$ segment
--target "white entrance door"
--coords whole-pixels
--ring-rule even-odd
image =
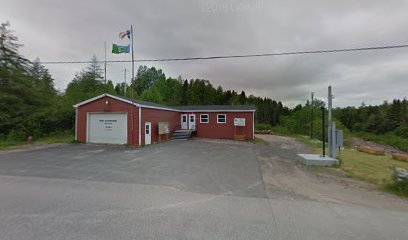
[[[92,143],[122,144],[127,144],[127,113],[88,113],[88,135],[87,142]]]
[[[151,122],[145,122],[145,145],[147,145],[151,144]]]
[[[181,129],[188,129],[187,114],[181,114]]]
[[[196,118],[195,114],[189,114],[189,129],[194,130],[196,129]]]

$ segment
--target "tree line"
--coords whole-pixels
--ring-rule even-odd
[[[54,80],[47,68],[40,64],[40,60],[30,61],[19,53],[20,44],[17,37],[10,27],[9,23],[1,23],[0,28],[0,140],[25,140],[28,136],[41,137],[59,131],[73,131],[75,112],[73,105],[77,103],[104,93],[127,97],[131,97],[131,86],[121,82],[115,85],[110,79],[105,83],[97,57],[92,57],[90,64],[76,74],[74,78],[63,92],[57,91],[54,85]],[[233,90],[225,90],[220,86],[214,87],[209,80],[195,79],[187,80],[180,77],[176,78],[166,77],[163,71],[154,67],[139,66],[133,85],[136,99],[172,106],[185,105],[224,105],[253,104],[257,106],[256,118],[257,122],[266,122],[275,126],[280,123],[280,116],[288,112],[288,108],[284,107],[282,103],[268,98],[249,96],[243,91],[239,93]]]
[[[363,103],[360,107],[356,108],[357,107],[336,108],[334,111],[334,116],[342,122],[342,123],[348,130],[356,132],[368,132],[376,134],[383,134],[392,133],[398,136],[408,139],[408,103],[407,99],[399,100],[401,99],[395,99],[390,103],[386,101],[382,104],[377,106],[368,106]]]

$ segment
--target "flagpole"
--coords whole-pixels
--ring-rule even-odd
[[[105,52],[104,59],[104,76],[105,86],[107,82],[106,75],[106,69],[107,71],[106,66],[106,62],[107,64],[106,59],[106,51],[107,49],[106,44],[106,40],[104,43]]]
[[[132,63],[132,76],[131,89],[132,107],[131,117],[132,119],[132,145],[134,145],[134,112],[134,85],[133,87],[134,81],[134,53],[133,36],[133,25],[131,25],[131,45],[132,51],[131,55]],[[139,120],[140,122],[140,119]]]

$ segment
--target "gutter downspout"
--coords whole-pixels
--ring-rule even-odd
[[[143,145],[141,143],[141,133],[142,135],[141,130],[141,125],[142,117],[141,110],[141,106],[139,106],[139,116],[138,114],[139,121],[138,125],[139,133],[138,138],[139,146]]]
[[[75,141],[78,141],[77,134],[77,130],[78,116],[78,107],[76,107],[75,110]]]
[[[253,127],[253,135],[252,140],[254,140],[255,136],[254,137],[255,131],[255,126],[254,128],[255,124],[254,118],[255,112],[254,110],[253,115],[253,125],[252,123]]]

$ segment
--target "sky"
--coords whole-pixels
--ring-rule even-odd
[[[289,0],[282,1],[268,0],[174,0],[170,1],[148,0],[117,0],[113,1],[99,0],[35,0],[2,0],[0,11],[0,22],[9,21],[23,46],[19,52],[31,60],[38,57],[42,61],[87,61],[95,54],[100,60],[104,59],[104,41],[108,46],[107,60],[130,60],[129,54],[114,55],[110,52],[112,43],[123,43],[117,35],[133,26],[135,59],[169,58],[268,53],[350,48],[408,44],[408,0],[311,0],[307,1]],[[271,57],[149,63],[142,64],[162,69],[168,77],[197,78],[210,80],[213,85],[237,91],[278,100],[289,106],[304,103],[314,91],[316,98],[327,99],[327,86],[333,86],[334,106],[343,106],[367,104],[380,104],[385,100],[408,97],[408,48],[378,51],[279,56]],[[54,78],[56,87],[62,91],[78,72],[87,66],[79,64],[47,65]],[[115,83],[124,82],[124,68],[128,69],[127,79],[129,83],[131,63],[110,63],[107,67],[107,78]]]

